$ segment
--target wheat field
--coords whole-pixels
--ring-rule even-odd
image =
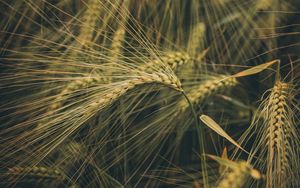
[[[194,188],[295,188],[300,187],[300,35],[300,1],[294,0],[281,1],[277,0],[0,0],[0,187],[107,188],[171,187]]]

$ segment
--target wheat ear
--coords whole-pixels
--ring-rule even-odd
[[[96,75],[94,76],[81,78],[68,84],[67,85],[63,90],[59,93],[54,101],[54,103],[49,106],[48,110],[49,112],[53,112],[62,107],[64,102],[68,99],[68,96],[72,96],[73,93],[80,90],[81,89],[95,85],[100,84],[102,84],[106,82],[106,79],[100,76]]]
[[[116,30],[114,33],[112,40],[111,47],[111,57],[113,62],[117,62],[118,58],[121,56],[122,50],[122,46],[125,38],[126,28],[126,24],[129,14],[127,10],[127,9],[129,5],[129,0],[126,0],[122,2],[120,9],[120,18],[117,29]]]
[[[270,93],[266,99],[261,103],[254,117],[250,126],[241,137],[240,143],[246,144],[251,141],[252,147],[251,154],[248,160],[252,161],[259,167],[261,171],[266,173],[266,179],[265,186],[269,188],[275,187],[278,188],[284,188],[289,187],[294,184],[297,179],[297,173],[299,165],[298,153],[299,141],[297,130],[295,123],[295,112],[293,108],[293,85],[289,83],[285,83],[281,81],[276,81],[275,85],[270,89]],[[261,160],[254,159],[253,156],[258,156]],[[255,136],[254,142],[251,140]]]
[[[175,77],[168,77],[167,75],[159,73],[155,73],[157,74],[149,74],[151,75],[144,74],[135,78],[128,80],[127,79],[124,83],[120,83],[119,87],[113,88],[110,92],[103,95],[101,99],[90,104],[89,107],[90,107],[96,110],[99,109],[105,108],[105,107],[110,105],[111,104],[116,100],[123,95],[128,91],[140,85],[151,84],[158,84],[163,85],[176,90],[182,92],[181,84],[179,80]]]
[[[297,157],[293,151],[293,147],[297,147],[292,142],[297,140],[296,129],[292,119],[292,112],[289,108],[289,92],[290,86],[289,84],[278,81],[272,89],[269,97],[267,101],[266,105],[263,110],[263,114],[266,119],[266,130],[263,134],[264,141],[267,145],[268,150],[267,155],[267,187],[287,187],[286,183],[286,178],[293,176],[290,171],[293,159],[297,159]]]
[[[9,168],[8,171],[9,174],[15,176],[20,176],[25,179],[23,180],[30,181],[37,181],[35,180],[42,181],[55,181],[55,180],[59,181],[63,181],[65,178],[65,177],[62,172],[61,172],[57,169],[45,167],[37,166],[33,166],[35,167],[17,167]]]
[[[220,181],[216,187],[219,188],[240,188],[244,187],[245,183],[250,176],[250,175],[252,168],[247,162],[243,161],[236,162],[236,165],[232,166],[229,166],[227,170],[229,172],[225,173],[224,178]]]
[[[119,27],[115,32],[112,40],[111,49],[111,56],[112,62],[117,62],[118,59],[121,55],[122,51],[122,45],[124,41],[125,35],[125,28],[121,27]]]
[[[152,68],[155,67],[163,62],[164,63],[168,65],[174,70],[175,70],[180,66],[186,63],[191,59],[189,55],[190,54],[188,54],[184,52],[167,52],[169,53],[165,53],[164,56],[161,57],[161,59],[158,59],[145,64],[140,67],[141,70],[144,71],[150,72],[154,69]]]
[[[94,29],[96,28],[97,18],[98,20],[98,15],[100,14],[101,8],[102,7],[98,0],[89,0],[88,3],[88,7],[85,11],[82,18],[83,25],[81,26],[80,31],[79,39],[82,45],[85,46],[87,42],[88,43],[91,42],[93,38]]]
[[[191,32],[188,43],[189,54],[193,57],[195,57],[200,50],[203,50],[204,46],[204,40],[206,28],[204,23],[202,22],[200,22],[195,25],[195,26],[191,31]]]
[[[192,88],[187,94],[188,98],[190,99],[191,103],[195,105],[199,104],[209,97],[222,92],[227,89],[236,86],[238,83],[235,77],[229,77],[225,75],[220,75],[207,80],[199,85]],[[189,106],[189,105],[183,98],[178,104],[178,108],[180,112],[182,112],[186,111]]]

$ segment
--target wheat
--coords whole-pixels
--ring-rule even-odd
[[[165,53],[161,58],[161,59],[154,60],[141,66],[140,69],[143,71],[151,72],[155,66],[159,65],[162,62],[167,65],[168,65],[174,70],[175,70],[180,66],[186,63],[191,59],[189,55],[187,53],[181,52],[167,52],[169,53]]]
[[[270,93],[266,99],[261,104],[254,117],[250,126],[241,137],[240,142],[246,144],[255,136],[255,140],[251,151],[252,155],[247,159],[250,161],[254,160],[254,155],[258,155],[262,160],[256,160],[255,164],[259,166],[260,170],[266,173],[266,187],[284,188],[293,185],[297,177],[297,170],[299,165],[298,154],[299,140],[297,130],[294,119],[296,118],[292,108],[293,104],[293,85],[281,81],[277,81],[272,89],[269,89]]]
[[[117,62],[118,59],[122,52],[122,45],[124,40],[125,34],[125,28],[121,27],[119,27],[115,32],[112,40],[111,49],[111,56],[112,62]]]
[[[125,38],[126,28],[126,24],[129,14],[127,8],[129,4],[129,0],[126,0],[122,2],[120,9],[120,21],[118,22],[118,26],[115,32],[114,33],[111,44],[111,52],[110,50],[111,55],[110,56],[112,60],[112,62],[117,62],[119,57],[122,55],[122,49]]]
[[[65,177],[62,172],[57,169],[39,166],[34,166],[32,167],[13,167],[8,169],[8,174],[9,172],[10,176],[23,176],[24,179],[28,181],[62,181],[66,178]]]
[[[262,138],[264,141],[268,150],[267,155],[267,187],[287,187],[288,182],[285,180],[288,178],[294,177],[289,170],[293,163],[291,160],[297,160],[297,155],[293,151],[293,149],[296,145],[293,144],[293,139],[297,140],[296,129],[295,125],[293,123],[291,111],[289,105],[289,92],[290,86],[289,84],[278,81],[272,89],[269,97],[266,102],[266,106],[263,108],[262,112],[265,119],[265,130]]]
[[[192,57],[196,57],[197,53],[202,50],[204,49],[204,44],[205,30],[206,28],[204,23],[202,22],[198,22],[200,23],[196,24],[194,28],[192,30],[189,39],[188,49],[189,53]]]
[[[216,187],[219,188],[241,188],[245,186],[245,183],[250,176],[251,171],[252,167],[248,163],[244,161],[239,161],[241,162],[236,162],[236,165],[228,167],[229,169],[230,167],[229,172],[227,170],[225,177],[220,181]]]
[[[82,23],[83,23],[80,29],[80,35],[78,36],[79,40],[82,45],[83,46],[88,45],[88,43],[92,42],[94,30],[95,30],[98,17],[100,13],[102,7],[98,0],[89,0],[88,3],[87,8],[84,12],[83,16],[82,17]]]
[[[98,75],[97,75],[89,77],[81,78],[66,85],[66,86],[57,96],[54,100],[55,102],[50,105],[48,109],[48,111],[52,112],[57,110],[57,109],[61,108],[68,98],[69,96],[72,97],[72,94],[73,96],[74,92],[79,91],[85,88],[87,88],[94,85],[104,84],[106,81],[106,79]]]
[[[300,178],[299,139],[299,63],[298,47],[297,16],[299,2],[292,0],[281,2],[277,0],[255,0],[251,1],[235,0],[187,1],[183,0],[173,1],[145,0],[140,1],[122,0],[65,0],[58,2],[43,0],[0,0],[0,65],[0,186],[41,187],[189,187],[218,187],[222,188],[253,187],[281,188],[298,187]],[[215,163],[206,163],[206,152],[220,153],[220,149],[230,143],[236,150],[228,149],[228,157],[234,155],[235,161],[220,158],[221,169],[216,168]],[[275,86],[270,75],[274,64],[278,65],[278,72],[287,72],[290,66],[292,70],[280,81],[276,79]],[[207,114],[212,118],[203,115],[199,117],[207,126],[227,140],[217,137],[203,126],[199,126],[198,114]],[[267,176],[261,181],[255,181],[249,177],[260,178],[254,166]],[[262,101],[256,110],[256,102],[265,88],[271,88],[262,95]],[[248,66],[252,68],[230,75],[220,74],[220,72],[232,73]],[[282,64],[277,60],[266,63],[269,59],[281,59]]]
[[[222,92],[227,89],[236,86],[238,83],[236,79],[236,78],[225,76],[227,75],[221,75],[214,77],[205,81],[199,85],[198,86],[194,86],[187,94],[188,97],[191,102],[195,105],[201,104],[201,102],[202,102],[209,97]],[[181,100],[178,104],[178,109],[181,113],[182,112],[186,111],[189,106],[187,102],[185,100]]]
[[[125,94],[128,91],[136,87],[137,86],[148,84],[161,84],[181,92],[182,90],[180,81],[176,79],[170,78],[166,75],[157,73],[157,74],[146,75],[146,74],[130,80],[128,80],[121,84],[110,92],[106,94],[100,99],[90,104],[89,107],[93,109],[102,109],[109,105],[121,96]]]

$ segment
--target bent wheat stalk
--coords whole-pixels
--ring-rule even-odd
[[[20,147],[21,142],[11,142],[12,148],[7,149],[11,151],[14,147],[15,151],[8,154],[13,156],[16,151],[25,150],[29,149],[39,157],[35,163],[36,164],[43,159],[52,151],[56,148],[70,136],[80,129],[84,125],[93,117],[101,112],[123,96],[129,91],[139,86],[156,84],[160,86],[165,86],[180,92],[182,92],[181,83],[174,75],[169,75],[162,73],[148,74],[144,72],[138,72],[137,76],[131,76],[131,78],[108,85],[100,87],[98,92],[95,88],[95,92],[88,96],[85,102],[82,102],[80,106],[70,108],[63,112],[54,115],[50,117],[44,117],[49,121],[46,123],[41,125],[36,129],[29,133],[25,133],[18,138],[18,140],[23,140],[22,145]],[[23,164],[32,161],[30,154],[27,158],[25,153],[25,156],[20,156]],[[134,100],[140,100],[135,98]]]

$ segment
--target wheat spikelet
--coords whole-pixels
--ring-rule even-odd
[[[210,96],[212,96],[234,86],[236,86],[238,82],[237,82],[236,78],[232,77],[229,77],[225,75],[220,75],[209,79],[197,86],[194,86],[187,94],[188,97],[192,103],[196,105],[201,103],[204,100]],[[184,100],[181,100],[178,104],[178,108],[180,112],[184,112],[189,107],[188,103]]]
[[[175,70],[180,66],[186,63],[190,60],[190,56],[186,53],[182,52],[169,52],[167,53],[166,53],[159,59],[152,61],[141,66],[140,69],[143,71],[151,72],[153,70],[153,66],[154,67],[162,62],[168,65],[174,70]]]

